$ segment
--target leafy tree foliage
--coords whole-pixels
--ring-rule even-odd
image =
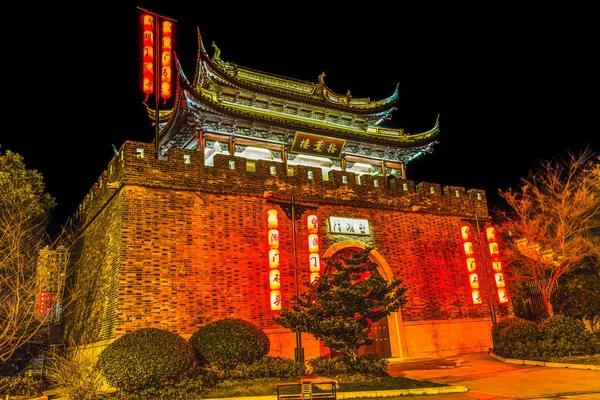
[[[598,260],[600,256],[600,241],[598,235],[600,224],[600,156],[589,147],[578,154],[567,153],[567,157],[542,162],[540,168],[529,172],[528,178],[522,180],[519,188],[498,192],[507,203],[509,210],[498,212],[498,220],[506,237],[504,253],[510,268],[511,279],[533,281],[540,291],[542,299],[550,317],[554,315],[552,296],[560,278],[579,267],[589,260]]]
[[[600,277],[588,264],[564,276],[559,283],[552,301],[553,307],[556,313],[568,316],[582,320],[587,323],[592,331],[600,331]]]
[[[7,149],[5,153],[0,152],[0,362],[7,362],[20,348],[33,342],[46,322],[47,315],[39,316],[36,312],[37,297],[44,277],[36,276],[39,251],[46,246],[45,230],[50,212],[55,205],[55,200],[45,190],[43,178],[39,171],[27,169],[23,161],[23,157]]]
[[[306,283],[306,290],[301,292],[290,309],[284,310],[273,320],[281,325],[292,330],[310,333],[329,347],[355,360],[360,346],[371,344],[373,340],[368,337],[372,324],[394,312],[406,303],[405,293],[406,288],[401,286],[402,280],[398,278],[389,283],[377,272],[377,264],[370,259],[370,247],[359,251],[349,250],[339,252],[337,257],[326,260],[326,272],[312,284]]]

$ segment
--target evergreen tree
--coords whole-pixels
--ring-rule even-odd
[[[305,284],[306,288],[295,300],[290,309],[283,310],[274,320],[279,324],[294,331],[306,332],[323,341],[326,346],[355,360],[360,346],[372,344],[373,340],[368,337],[372,324],[396,311],[406,303],[405,293],[406,288],[401,286],[402,280],[396,279],[388,283],[377,271],[377,264],[370,259],[370,247],[357,251],[347,250],[334,259],[325,260],[326,270],[314,283]]]

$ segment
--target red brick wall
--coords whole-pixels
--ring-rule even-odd
[[[292,225],[281,207],[266,200],[264,194],[269,191],[276,199],[289,201],[293,193],[299,209],[303,203],[315,207],[320,220],[321,254],[334,244],[347,240],[358,240],[375,248],[384,258],[397,278],[401,278],[407,288],[408,303],[401,309],[404,322],[489,317],[488,305],[473,305],[464,258],[461,249],[460,226],[476,212],[481,219],[488,216],[484,191],[441,186],[431,183],[394,180],[388,188],[384,178],[376,188],[371,176],[363,177],[361,186],[357,184],[354,174],[334,170],[329,181],[322,181],[320,168],[297,167],[296,176],[287,176],[284,164],[258,160],[256,172],[246,172],[245,159],[218,155],[213,167],[205,166],[201,152],[173,148],[167,160],[155,160],[153,144],[126,142],[121,149],[122,156],[114,159],[77,212],[86,270],[98,272],[101,289],[89,314],[98,317],[86,326],[89,336],[98,340],[114,338],[140,327],[163,327],[187,337],[204,324],[227,317],[244,318],[265,329],[276,328],[269,308],[267,224],[267,209],[276,208],[279,212],[281,289],[285,308],[294,292]],[[329,215],[369,219],[371,234],[365,237],[329,234],[327,224]],[[305,214],[297,221],[297,254],[300,283],[309,280],[306,219]],[[229,160],[236,160],[236,170],[229,169]],[[184,164],[184,154],[191,156],[191,164]],[[269,173],[271,164],[277,167],[276,176]],[[313,170],[315,179],[308,179],[308,170]],[[137,148],[144,150],[144,158],[138,156]],[[348,177],[347,185],[342,182],[342,174]]]

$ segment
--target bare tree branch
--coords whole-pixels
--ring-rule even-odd
[[[600,157],[595,151],[588,147],[578,154],[567,153],[567,157],[562,157],[549,161],[542,161],[540,168],[530,171],[527,179],[521,179],[520,189],[499,190],[499,194],[509,206],[510,211],[499,211],[498,218],[503,232],[509,236],[509,240],[504,240],[512,280],[532,280],[541,292],[543,301],[550,316],[554,315],[551,300],[553,291],[560,277],[583,264],[587,258],[599,258],[600,252],[596,235],[600,225]]]

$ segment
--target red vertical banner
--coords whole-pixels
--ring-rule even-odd
[[[154,92],[154,83],[155,79],[154,74],[154,50],[155,46],[154,31],[155,17],[152,15],[144,13],[142,16],[142,89],[146,96],[146,102],[149,95]]]
[[[156,97],[157,107],[159,98],[166,100],[172,97],[173,76],[174,20],[137,7],[143,11],[142,16],[142,90],[146,95],[147,102],[149,95],[154,93]]]
[[[170,98],[172,94],[172,49],[173,27],[173,23],[166,20],[162,22],[161,47],[161,97],[165,100]]]

